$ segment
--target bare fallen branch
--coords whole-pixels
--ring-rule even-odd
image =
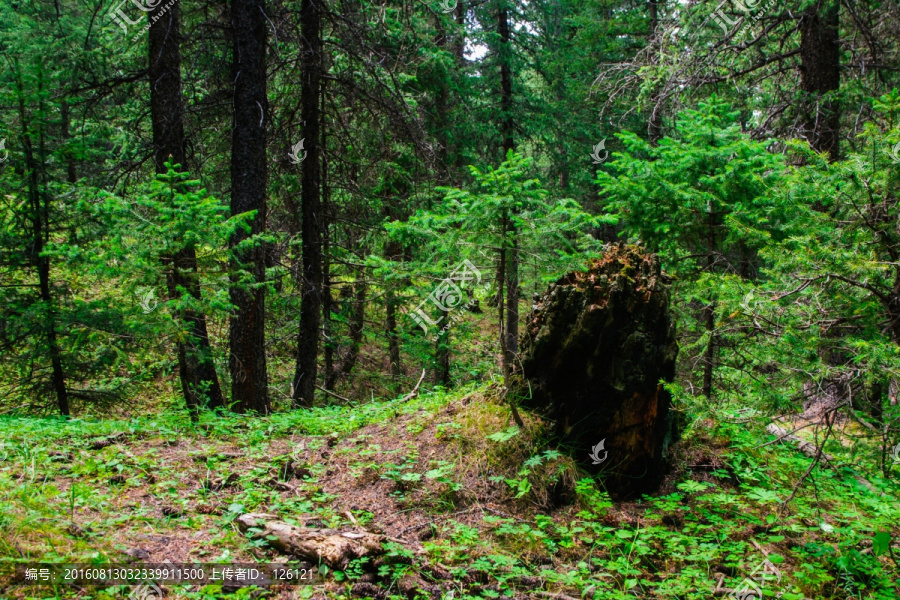
[[[349,399],[339,395],[317,384],[316,388],[335,398],[343,401],[349,404],[353,404],[353,402]]]
[[[414,398],[418,396],[418,391],[421,384],[424,379],[426,372],[424,368],[419,380],[413,390],[406,396],[402,398],[400,402],[405,402]]]
[[[383,543],[387,538],[381,535],[365,531],[360,532],[298,527],[278,520],[273,514],[249,513],[239,516],[236,521],[240,530],[245,533],[252,529],[259,529],[253,536],[267,539],[271,546],[284,553],[308,559],[317,564],[321,562],[333,568],[342,569],[346,568],[351,560],[367,556],[375,556],[384,553]]]
[[[795,443],[803,453],[815,459],[819,453],[819,448],[814,444],[807,442],[776,425],[773,423],[767,426],[767,431],[782,441],[786,440]],[[820,461],[827,466],[833,469],[837,469],[838,465],[834,457],[821,451]],[[874,493],[879,493],[870,482],[858,474],[853,473],[858,482]]]

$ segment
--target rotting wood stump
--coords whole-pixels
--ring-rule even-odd
[[[313,528],[298,527],[278,520],[273,514],[249,513],[239,516],[236,521],[240,530],[245,533],[252,529],[258,529],[255,536],[267,538],[271,546],[283,553],[310,560],[315,564],[322,562],[331,567],[344,570],[352,560],[366,556],[376,556],[384,553],[383,543],[386,539],[384,536],[369,532],[355,532]]]
[[[528,383],[518,394],[527,397],[519,402],[554,419],[561,442],[588,471],[602,477],[606,490],[619,499],[655,490],[664,473],[666,448],[674,434],[669,395],[659,382],[673,380],[677,350],[674,322],[669,310],[668,276],[663,273],[657,255],[644,253],[640,247],[620,245],[610,248],[603,258],[594,261],[586,272],[571,272],[556,282],[537,300],[528,316],[521,346],[522,367]]]

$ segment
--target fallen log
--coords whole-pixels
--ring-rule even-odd
[[[270,545],[281,552],[309,560],[317,564],[322,563],[337,569],[345,569],[351,560],[367,556],[374,556],[384,553],[383,543],[387,537],[369,532],[340,531],[332,529],[307,528],[294,526],[279,520],[274,515],[259,513],[248,513],[237,518],[238,528],[246,534],[250,529],[259,529],[259,533],[253,531],[254,537],[265,537]]]
[[[771,423],[767,426],[766,430],[777,438],[775,441],[788,441],[796,444],[799,450],[811,458],[815,458],[818,451],[817,446],[810,442],[805,441],[773,423]],[[839,466],[834,457],[822,451],[820,458],[822,463],[831,468],[837,470]],[[874,493],[882,495],[869,481],[860,475],[854,472],[854,478],[862,485]]]
[[[780,440],[787,440],[797,445],[799,450],[808,456],[814,458],[818,451],[817,446],[800,438],[781,428],[773,423],[771,423],[766,428],[769,433],[775,436]],[[822,451],[820,459],[830,466],[834,466],[834,457]]]

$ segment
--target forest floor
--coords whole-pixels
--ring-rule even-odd
[[[546,423],[526,412],[524,429],[511,427],[509,409],[497,401],[494,387],[472,385],[449,392],[438,390],[409,399],[279,413],[266,418],[204,416],[198,424],[169,411],[129,420],[2,419],[0,429],[0,598],[125,598],[131,588],[43,587],[26,583],[11,565],[38,562],[99,563],[107,562],[182,563],[271,562],[284,559],[266,541],[240,532],[234,519],[245,513],[269,513],[297,526],[380,532],[390,538],[385,555],[327,571],[314,585],[226,590],[219,585],[163,587],[168,598],[557,598],[706,598],[735,596],[755,584],[765,596],[787,598],[898,598],[900,487],[860,463],[840,441],[853,433],[849,424],[839,424],[826,447],[838,463],[831,468],[820,464],[804,477],[813,459],[765,432],[766,418],[746,423],[747,412],[706,414],[685,425],[682,439],[672,448],[672,470],[657,495],[615,504],[564,455],[546,446]],[[796,432],[811,441],[814,426]]]

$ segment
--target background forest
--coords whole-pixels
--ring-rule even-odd
[[[364,526],[390,535],[385,556],[324,568],[325,584],[262,592],[272,597],[615,598],[897,598],[900,519],[900,4],[895,0],[405,0],[230,0],[0,0],[0,597],[127,597],[128,587],[46,589],[3,579],[5,561],[106,562],[123,557],[188,561],[269,560],[276,551],[237,525],[238,516],[252,511],[329,527]],[[660,494],[617,503],[554,445],[541,417],[516,407],[506,388],[518,368],[519,333],[533,302],[551,283],[622,241],[658,254],[669,277],[680,352],[671,392],[681,432]],[[244,597],[251,592],[212,585],[156,590],[177,597]],[[777,581],[751,577],[763,560],[778,566]],[[466,285],[447,287],[447,277],[461,272]]]

